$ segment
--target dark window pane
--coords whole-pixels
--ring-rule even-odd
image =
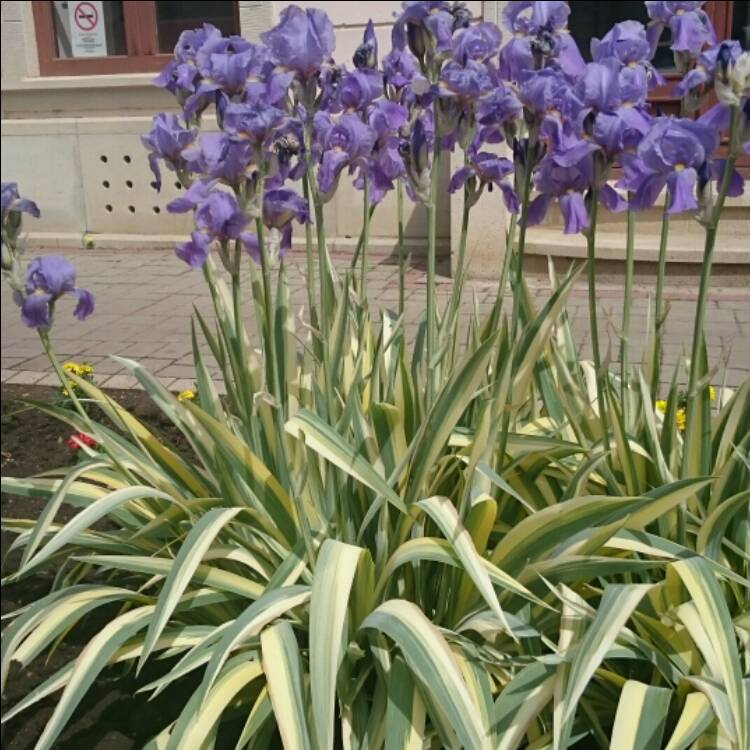
[[[207,22],[212,24],[221,30],[224,35],[238,34],[235,10],[235,2],[230,1],[216,0],[205,2],[188,0],[184,2],[180,1],[156,1],[156,8],[158,32],[159,52],[164,53],[172,52],[181,32],[185,30],[196,28]]]
[[[602,38],[615,24],[625,20],[637,20],[646,25],[649,19],[643,2],[618,1],[614,2],[588,2],[580,0],[570,1],[571,12],[569,19],[569,29],[586,61],[591,61],[590,47],[592,38]],[[654,59],[655,66],[661,70],[673,69],[674,65],[672,53],[670,49],[669,30],[664,31]]]
[[[750,50],[750,0],[736,0],[733,5],[732,28],[732,38],[738,40],[741,44],[744,50]]]
[[[93,0],[53,1],[53,20],[55,35],[55,55],[60,58],[91,58],[127,54],[122,2],[111,0],[100,2]]]

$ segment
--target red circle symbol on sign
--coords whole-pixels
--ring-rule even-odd
[[[92,31],[96,26],[99,19],[96,7],[89,2],[81,2],[74,8],[74,19],[76,24],[82,31],[87,32]]]

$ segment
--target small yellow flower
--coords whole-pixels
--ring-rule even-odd
[[[72,361],[64,363],[62,370],[80,377],[85,377],[93,373],[93,367],[85,362],[80,364]]]
[[[187,401],[191,401],[195,400],[196,396],[195,392],[189,389],[187,389],[180,392],[177,396],[178,401],[182,402]]]
[[[666,413],[667,405],[667,401],[665,400],[657,400],[655,403],[655,409],[662,414]]]
[[[716,397],[716,392],[714,387],[713,386],[709,386],[709,397],[710,401],[715,401]]]
[[[678,409],[675,416],[676,424],[677,428],[680,432],[685,431],[687,422],[685,409]]]

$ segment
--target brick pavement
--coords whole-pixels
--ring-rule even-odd
[[[186,267],[168,251],[147,250],[136,252],[95,250],[66,252],[79,270],[79,284],[92,290],[97,298],[97,312],[84,324],[73,320],[71,299],[61,303],[53,333],[54,348],[63,359],[86,360],[94,366],[98,383],[114,388],[133,388],[137,383],[108,355],[117,354],[137,359],[173,390],[190,387],[192,374],[189,319],[193,304],[211,320],[211,307],[202,274]],[[713,382],[736,386],[750,375],[750,287],[712,288],[707,311],[707,340],[710,363],[718,368]],[[2,317],[2,382],[25,384],[57,384],[35,334],[22,325],[6,284],[0,293]],[[682,282],[666,289],[670,310],[665,333],[665,362],[672,366],[690,347],[697,283]],[[622,306],[622,287],[614,283],[599,283],[600,337],[605,353],[610,345],[612,359],[618,359],[619,344],[614,328],[618,325]],[[384,259],[375,259],[368,280],[370,299],[381,307],[396,307],[398,297],[398,268]],[[632,315],[632,361],[639,362],[646,340],[652,287],[640,284],[634,289]],[[572,291],[568,306],[575,342],[582,356],[590,356],[586,288],[582,282]],[[411,267],[407,279],[407,330],[411,335],[424,308],[425,274],[420,268]],[[492,281],[468,281],[461,313],[467,319],[475,299],[481,313],[490,310],[497,288]],[[305,305],[304,257],[295,253],[288,261],[291,302],[296,312]],[[550,291],[545,278],[529,277],[530,289],[539,308]],[[438,298],[445,301],[450,290],[450,278],[439,277]],[[255,326],[248,301],[248,328],[254,337]],[[348,262],[343,256],[334,260],[343,267]]]

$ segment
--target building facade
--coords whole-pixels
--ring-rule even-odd
[[[176,108],[172,96],[150,84],[154,75],[166,61],[180,32],[208,20],[227,33],[239,33],[252,41],[274,24],[286,2],[220,1],[204,2],[96,1],[40,2],[2,1],[2,179],[15,181],[44,208],[42,218],[30,225],[29,243],[47,248],[94,246],[126,250],[174,245],[190,232],[190,217],[169,215],[164,206],[179,193],[179,184],[166,179],[161,193],[155,192],[140,136],[147,130],[153,113]],[[400,4],[394,0],[363,3],[325,0],[297,1],[298,5],[324,8],[337,28],[336,60],[349,62],[368,20],[372,17],[383,50],[389,49],[390,24]],[[470,274],[490,277],[500,269],[507,218],[498,191],[485,194],[473,210],[468,249]],[[570,26],[582,49],[588,49],[590,38],[602,35],[614,22],[643,14],[643,2],[574,2]],[[747,196],[731,201],[719,241],[718,263],[750,264],[750,200]],[[333,251],[350,251],[356,242],[361,216],[361,194],[354,190],[340,190],[327,209]],[[581,257],[585,251],[581,236],[564,236],[554,212],[544,225],[531,231],[526,252],[540,256]],[[738,37],[747,47],[750,24],[750,2],[707,2],[720,35]],[[461,195],[449,196],[447,190],[441,191],[438,234],[440,251],[445,259],[454,255],[462,212]],[[670,261],[700,262],[702,248],[691,218],[673,221]],[[371,230],[373,252],[391,253],[395,243],[396,213],[392,196],[376,209]],[[617,216],[605,216],[600,226],[600,256],[618,263],[624,255],[623,220]],[[641,220],[636,254],[640,261],[656,260],[659,208]],[[407,243],[417,252],[426,233],[424,209],[411,207],[406,224]],[[473,0],[467,3],[474,16],[501,23],[503,0]],[[656,94],[663,109],[675,105],[668,90]]]

